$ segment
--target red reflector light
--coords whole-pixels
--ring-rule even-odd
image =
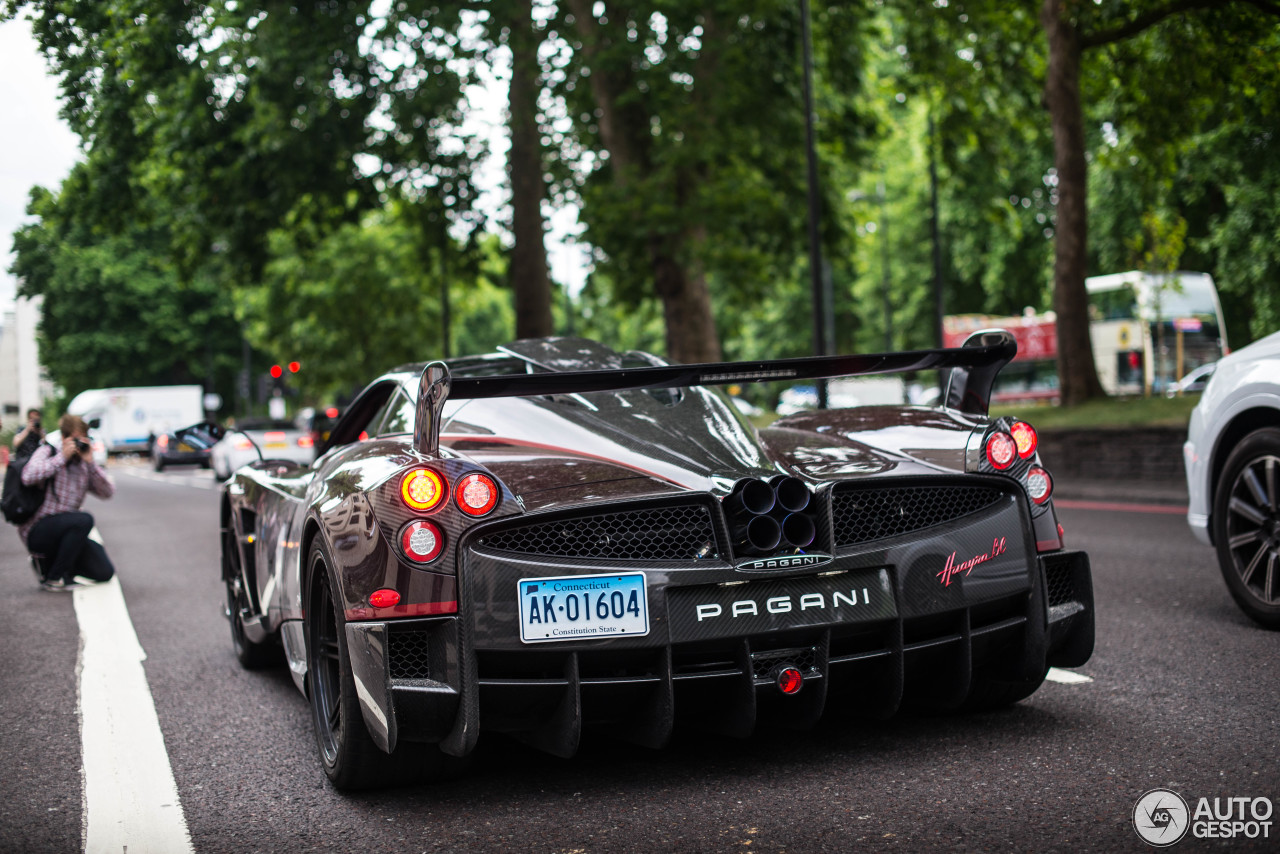
[[[798,669],[794,667],[786,667],[779,671],[777,678],[777,684],[782,693],[789,695],[796,694],[801,688],[803,684],[803,679],[802,675]]]
[[[1023,459],[1027,459],[1035,453],[1038,443],[1037,433],[1033,427],[1025,422],[1018,421],[1011,426],[1010,431],[1017,449],[1018,456]]]
[[[302,435],[297,440],[297,446],[304,448],[310,448],[314,446],[314,441],[312,436],[308,435]]]
[[[1049,499],[1052,492],[1052,480],[1047,471],[1038,466],[1033,466],[1027,473],[1027,490],[1029,495],[1035,503],[1042,504]]]
[[[162,434],[156,438],[156,442],[160,448],[167,448],[169,442],[169,438],[167,434]]]
[[[286,439],[284,431],[265,431],[263,437],[265,442],[282,442]]]
[[[442,476],[429,469],[419,468],[409,472],[401,478],[401,496],[406,505],[416,510],[427,511],[438,507],[445,493],[446,489]]]
[[[401,536],[402,550],[406,557],[415,562],[422,563],[430,562],[438,557],[444,549],[444,537],[439,528],[429,521],[419,520],[410,524],[403,529]]]
[[[253,448],[251,441],[247,437],[239,436],[234,443],[234,448],[237,450],[249,450]]]
[[[455,489],[455,500],[459,508],[465,513],[472,516],[482,516],[490,512],[496,507],[499,496],[499,490],[492,478],[480,473],[471,473],[460,479]]]
[[[339,414],[339,411],[337,407],[330,407],[325,410],[326,417],[333,419],[337,418]]]
[[[375,608],[387,608],[395,606],[399,603],[401,598],[399,593],[392,589],[384,589],[374,591],[369,598],[370,605]]]
[[[1015,441],[1007,432],[996,432],[989,437],[986,448],[986,454],[989,462],[996,470],[1004,470],[1011,466],[1017,453],[1017,447]]]

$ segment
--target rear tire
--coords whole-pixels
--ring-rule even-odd
[[[1269,629],[1280,629],[1280,429],[1264,428],[1247,435],[1229,455],[1215,490],[1212,524],[1219,565],[1229,591],[1241,609],[1257,623]]]
[[[441,753],[437,745],[401,743],[391,755],[381,750],[370,737],[363,718],[352,672],[345,634],[345,617],[333,592],[332,563],[319,541],[310,550],[306,610],[306,652],[310,700],[320,762],[327,776],[337,790],[353,791],[434,781],[457,775],[464,762]]]

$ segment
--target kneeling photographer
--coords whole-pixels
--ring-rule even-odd
[[[79,510],[87,493],[91,492],[103,499],[113,497],[115,488],[104,470],[94,462],[86,422],[77,415],[63,415],[59,422],[61,449],[45,443],[34,452],[22,472],[23,484],[47,483],[45,500],[32,518],[19,527],[19,532],[30,553],[44,556],[44,577],[42,584],[47,589],[72,589],[78,576],[96,581],[106,581],[114,575],[114,568],[101,543],[89,539],[94,523],[92,515]]]

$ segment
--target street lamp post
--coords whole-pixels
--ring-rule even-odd
[[[812,81],[812,56],[809,1],[801,0],[804,100],[807,166],[809,255],[813,310],[813,353],[818,356],[828,355],[827,326],[828,285],[824,277],[820,241],[820,207],[814,127]],[[828,389],[826,380],[817,380],[818,408],[825,409],[828,404]]]

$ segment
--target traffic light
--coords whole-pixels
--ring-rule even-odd
[[[289,371],[292,373],[297,373],[300,368],[300,363],[297,361],[291,361],[288,365]]]
[[[276,364],[271,367],[270,373],[273,378],[278,380],[282,378],[283,371],[280,365]]]

